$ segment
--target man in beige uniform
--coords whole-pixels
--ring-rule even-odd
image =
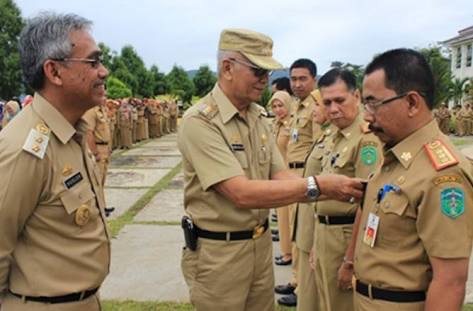
[[[416,51],[407,49],[398,49],[385,52],[375,58],[367,67],[363,84],[363,93],[365,108],[365,117],[374,133],[385,143],[383,167],[369,180],[365,196],[354,257],[355,281],[355,310],[460,310],[463,303],[472,243],[473,191],[471,165],[455,148],[446,136],[441,133],[431,114],[434,98],[434,82],[430,67],[421,54]]]
[[[89,130],[88,131],[88,142],[89,148],[93,154],[100,170],[101,176],[101,185],[104,185],[108,168],[109,160],[111,152],[111,133],[109,125],[108,110],[105,103],[90,109],[84,114],[83,119],[87,122]]]
[[[313,200],[317,198],[317,188],[325,195],[347,201],[352,194],[359,196],[361,185],[358,181],[336,175],[304,179],[286,170],[269,129],[256,104],[268,82],[268,70],[282,68],[272,57],[272,39],[262,34],[242,29],[227,29],[222,32],[219,45],[218,62],[218,81],[213,90],[198,103],[188,110],[179,129],[178,145],[183,157],[183,166],[185,183],[184,202],[186,212],[191,218],[182,218],[187,243],[182,258],[182,271],[190,290],[190,299],[197,310],[253,310],[257,311],[274,310],[272,251],[271,235],[268,229],[268,208],[286,205],[295,201]]]
[[[177,128],[178,109],[178,108],[177,104],[175,100],[172,100],[169,105],[170,123],[170,131],[172,132],[176,132]]]
[[[329,173],[342,174],[349,177],[356,177],[365,179],[378,168],[381,161],[381,143],[377,137],[367,131],[367,123],[363,121],[360,109],[360,92],[356,88],[356,77],[348,70],[332,69],[323,75],[318,82],[329,120],[337,129],[327,142],[327,148],[322,163],[322,174]],[[341,286],[341,282],[346,281],[350,282],[352,277],[352,266],[345,263],[344,258],[352,235],[352,231],[358,204],[353,202],[324,201],[317,203],[317,214],[318,222],[316,226],[314,258],[318,296],[323,311],[349,311],[353,310],[352,290],[346,286]]]
[[[313,132],[312,111],[314,102],[314,98],[310,94],[314,90],[316,83],[317,68],[315,63],[308,59],[298,59],[290,67],[291,88],[296,98],[292,105],[290,125],[290,138],[287,149],[288,166],[297,175],[302,176],[306,157],[309,153],[313,140]],[[279,285],[275,287],[276,293],[289,295],[278,299],[278,303],[287,306],[294,306],[298,303],[294,290],[297,285],[298,281],[297,273],[298,269],[298,249],[295,242],[298,214],[298,209],[296,204],[289,206],[290,212],[290,224],[291,240],[293,241],[292,254],[292,261],[293,279],[286,285]]]
[[[105,101],[105,79],[108,73],[100,60],[101,52],[88,30],[91,22],[76,15],[58,15],[51,13],[43,13],[29,21],[20,36],[19,45],[21,63],[25,79],[36,92],[33,103],[25,108],[0,135],[0,168],[2,175],[0,182],[0,292],[6,292],[0,310],[42,311],[49,310],[67,311],[100,310],[100,303],[96,294],[109,270],[110,254],[110,244],[104,216],[104,199],[99,172],[87,145],[87,124],[81,118],[85,111]]]

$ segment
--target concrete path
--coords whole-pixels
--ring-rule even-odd
[[[157,193],[139,213],[121,229],[118,235],[112,242],[112,261],[110,274],[101,289],[101,297],[106,300],[163,301],[188,302],[188,290],[180,271],[180,260],[183,243],[183,235],[179,224],[183,211],[183,176],[181,171],[173,178],[166,188]],[[144,195],[175,167],[180,163],[181,159],[176,143],[176,135],[172,134],[148,142],[114,157],[111,164],[105,188],[107,205],[117,208],[110,219],[116,219],[125,213]],[[276,284],[286,284],[290,278],[291,272],[290,266],[280,267],[275,265]],[[473,302],[473,264],[471,264],[467,293],[467,302]],[[274,254],[279,252],[278,243],[273,243]]]

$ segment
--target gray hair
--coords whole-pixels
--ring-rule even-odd
[[[43,87],[45,78],[43,68],[44,62],[48,59],[56,59],[65,58],[70,55],[72,48],[72,44],[70,41],[69,35],[72,31],[89,30],[92,24],[91,21],[74,14],[58,14],[51,12],[44,12],[33,18],[28,20],[25,27],[20,34],[19,43],[20,63],[25,81],[35,90],[39,90]]]
[[[228,50],[218,50],[217,57],[217,76],[220,76],[221,67],[222,67],[223,60],[234,57],[234,56],[239,54],[239,52]]]

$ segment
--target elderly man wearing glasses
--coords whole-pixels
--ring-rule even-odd
[[[422,55],[416,51],[407,49],[395,49],[378,55],[366,68],[363,86],[363,99],[365,107],[365,119],[374,133],[385,143],[383,167],[369,180],[365,196],[354,257],[347,259],[354,262],[355,310],[460,310],[463,302],[472,245],[473,199],[473,179],[471,165],[440,130],[431,113],[434,101],[434,82],[430,67]]]
[[[261,110],[255,103],[267,86],[269,71],[282,67],[272,56],[272,40],[267,36],[253,31],[237,29],[226,29],[221,33],[218,56],[218,80],[212,91],[186,112],[179,130],[178,145],[183,157],[185,187],[184,192],[184,203],[187,216],[183,217],[182,225],[186,242],[182,258],[182,270],[190,291],[190,298],[197,310],[274,310],[274,277],[272,261],[272,244],[270,231],[268,227],[268,209],[300,201],[310,201],[328,197],[348,201],[352,196],[360,198],[362,185],[360,181],[343,176],[330,175],[302,178],[287,170],[269,129],[261,114]]]
[[[28,21],[20,36],[19,45],[21,65],[25,79],[36,92],[32,104],[27,106],[0,134],[0,170],[2,174],[0,181],[0,292],[6,293],[1,307],[1,311],[18,310],[102,310],[96,293],[109,271],[110,255],[109,235],[106,228],[104,209],[105,205],[98,168],[87,145],[87,124],[81,118],[85,111],[102,103],[105,98],[104,82],[109,71],[100,63],[101,52],[89,32],[91,22],[76,15],[59,15],[52,13],[44,13]]]

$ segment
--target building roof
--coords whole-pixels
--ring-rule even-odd
[[[443,44],[450,45],[450,46],[458,44],[467,41],[473,40],[473,26],[471,26],[458,31],[458,35],[454,37],[440,42]]]

